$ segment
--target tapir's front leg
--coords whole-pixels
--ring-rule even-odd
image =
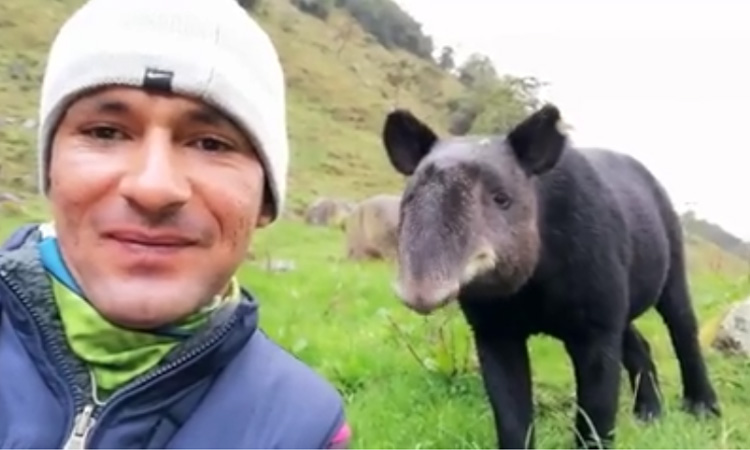
[[[622,336],[622,332],[618,330],[611,333],[590,333],[566,341],[565,344],[574,366],[577,393],[576,430],[576,445],[580,448],[610,448],[614,445],[616,420],[620,387]]]
[[[499,448],[530,448],[534,447],[533,420],[533,411],[531,377],[526,338],[505,338],[475,336],[482,376],[494,416]]]

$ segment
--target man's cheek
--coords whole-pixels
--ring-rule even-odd
[[[233,246],[242,245],[247,242],[248,236],[254,229],[261,212],[261,192],[251,183],[242,183],[240,188],[229,189],[204,197],[205,201],[210,204],[209,208],[213,211],[220,224],[225,240]]]
[[[69,195],[64,191],[53,185],[50,192],[50,197],[53,213],[54,220],[59,227],[63,227],[77,235],[76,230],[80,230],[85,217],[84,210],[84,202],[74,196]]]
[[[234,220],[234,224],[228,232],[225,238],[228,246],[235,249],[245,251],[248,244],[249,236],[252,231],[253,218],[248,216],[241,216]]]

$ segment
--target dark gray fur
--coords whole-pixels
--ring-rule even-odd
[[[485,386],[493,410],[499,447],[514,448],[534,445],[532,391],[527,344],[528,337],[539,332],[562,340],[574,366],[578,406],[588,415],[576,413],[576,446],[610,446],[614,444],[621,362],[627,370],[635,396],[634,414],[647,421],[661,415],[659,385],[649,346],[632,321],[654,305],[666,324],[681,368],[684,405],[690,412],[721,415],[717,397],[708,377],[697,336],[697,325],[687,285],[681,224],[667,194],[655,177],[633,157],[606,150],[573,148],[558,127],[560,112],[549,104],[523,120],[506,136],[440,137],[407,110],[396,110],[388,115],[382,132],[386,153],[395,170],[410,177],[402,199],[399,233],[399,280],[402,299],[414,310],[426,315],[456,296],[474,335]],[[470,259],[476,258],[483,241],[489,243],[495,255],[493,266],[453,289]]]

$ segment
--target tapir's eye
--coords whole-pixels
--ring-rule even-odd
[[[500,208],[504,209],[508,209],[512,202],[511,198],[507,194],[503,192],[494,192],[492,196],[493,200]]]

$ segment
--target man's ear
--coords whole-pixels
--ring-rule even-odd
[[[263,191],[261,209],[256,222],[256,228],[262,228],[266,227],[270,223],[274,213],[274,203],[270,193],[270,189],[267,185]]]
[[[259,229],[265,228],[266,226],[270,224],[272,215],[270,212],[270,209],[266,209],[264,208],[260,215],[259,214],[258,219],[256,223],[256,228]]]
[[[562,131],[561,113],[556,106],[547,104],[515,126],[507,135],[507,139],[521,166],[530,174],[539,175],[553,168],[558,161],[567,142],[567,137]]]
[[[387,115],[382,132],[382,138],[388,158],[395,170],[404,175],[408,176],[412,174],[421,161],[430,151],[438,138],[435,132],[428,126],[415,117],[411,112],[401,109],[396,109]]]

